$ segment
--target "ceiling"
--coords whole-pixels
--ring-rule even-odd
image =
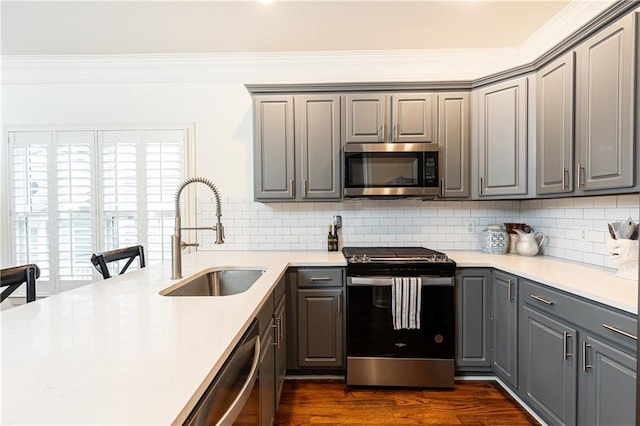
[[[498,1],[479,0],[347,1],[282,0],[267,4],[262,2],[245,0],[227,1],[49,1],[1,0],[1,50],[4,55],[178,53],[344,51],[484,48],[516,47],[571,2],[563,0],[507,0]]]

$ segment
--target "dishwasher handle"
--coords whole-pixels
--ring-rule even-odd
[[[392,286],[393,282],[393,277],[385,276],[375,277],[347,277],[347,286],[366,286],[383,287]],[[423,287],[428,286],[454,286],[454,277],[421,276],[422,284]]]
[[[250,372],[247,379],[244,384],[239,393],[232,403],[228,410],[224,413],[217,424],[219,426],[223,426],[232,425],[242,411],[253,389],[258,373],[258,369],[261,347],[260,340],[260,336],[256,336],[254,352],[254,357]]]

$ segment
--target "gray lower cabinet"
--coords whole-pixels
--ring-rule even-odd
[[[258,315],[261,348],[258,374],[260,407],[260,426],[268,426],[273,425],[283,386],[286,367],[286,330],[285,326],[286,312],[285,280],[283,279],[278,284]]]
[[[636,382],[637,378],[636,365],[636,357],[627,352],[607,343],[601,339],[587,335],[582,342],[582,364],[579,378],[580,390],[579,406],[581,410],[581,419],[580,424],[605,426],[612,425],[632,425],[636,424],[634,407],[636,403]]]
[[[491,269],[483,268],[464,268],[456,271],[456,370],[460,372],[468,371],[472,372],[489,371],[491,366],[490,345],[490,337],[491,329],[490,322],[491,300]]]
[[[441,150],[441,157],[444,163],[443,179],[441,183],[442,192],[440,197],[447,198],[466,198],[470,196],[469,178],[470,174],[470,164],[469,160],[470,152],[469,92],[438,93],[438,113],[437,140]]]
[[[492,273],[491,287],[492,301],[491,313],[492,327],[492,367],[497,376],[503,380],[515,390],[518,386],[518,281],[518,277],[495,270]]]
[[[522,278],[520,282],[519,365],[519,383],[518,394],[533,410],[550,425],[635,425],[637,341],[633,335],[637,328],[637,317]]]
[[[527,182],[528,174],[527,138],[528,132],[528,76],[516,78],[479,89],[477,93],[478,101],[476,138],[478,147],[477,156],[479,197],[496,196],[527,195],[528,189]]]
[[[274,330],[273,307],[272,303],[268,303],[259,315],[260,329],[260,341],[261,347],[260,364],[258,373],[260,408],[260,426],[269,426],[274,423],[276,407],[275,404],[275,371],[274,364],[275,360],[274,341]]]
[[[599,190],[630,187],[634,186],[634,177],[637,135],[634,138],[634,71],[636,67],[636,51],[635,14],[631,13],[590,38],[577,47],[576,118],[576,175],[576,186],[578,191],[584,194]]]
[[[537,155],[536,164],[536,188],[537,194],[561,194],[573,191],[573,183],[574,169],[573,164],[574,142],[573,134],[574,104],[574,75],[575,53],[571,51],[539,70],[537,74],[537,88],[536,151]]]
[[[561,321],[536,310],[528,305],[520,306],[520,393],[531,408],[553,424],[564,425],[572,425],[576,423],[577,371],[577,341],[578,337],[576,329]]]
[[[277,409],[281,399],[286,372],[286,349],[287,345],[286,334],[286,295],[283,293],[275,308],[274,315],[274,334],[275,358],[274,362],[275,370],[275,374],[274,378],[275,382],[275,408]]]
[[[292,201],[341,199],[340,124],[340,96],[333,94],[313,95],[261,95],[253,97],[254,135],[254,198],[258,201]]]
[[[345,336],[344,307],[344,268],[300,268],[287,273],[289,297],[293,296],[295,300],[295,308],[291,312],[287,326],[288,331],[294,334],[295,348],[290,345],[287,354],[287,369],[292,370],[328,370],[343,369],[345,364],[344,340]]]

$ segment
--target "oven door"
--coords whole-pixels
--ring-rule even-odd
[[[391,307],[391,293],[392,277],[348,277],[347,296],[347,357],[411,358],[453,359],[455,354],[455,320],[454,277],[422,277],[420,328],[394,330]]]
[[[437,146],[426,144],[352,144],[345,147],[344,176],[344,195],[348,197],[367,196],[435,196],[440,195],[439,151]]]

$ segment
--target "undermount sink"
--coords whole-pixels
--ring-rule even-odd
[[[167,289],[160,292],[161,295],[168,296],[225,296],[238,294],[246,291],[266,272],[262,269],[224,269],[220,270],[208,271],[189,280],[172,290]]]

